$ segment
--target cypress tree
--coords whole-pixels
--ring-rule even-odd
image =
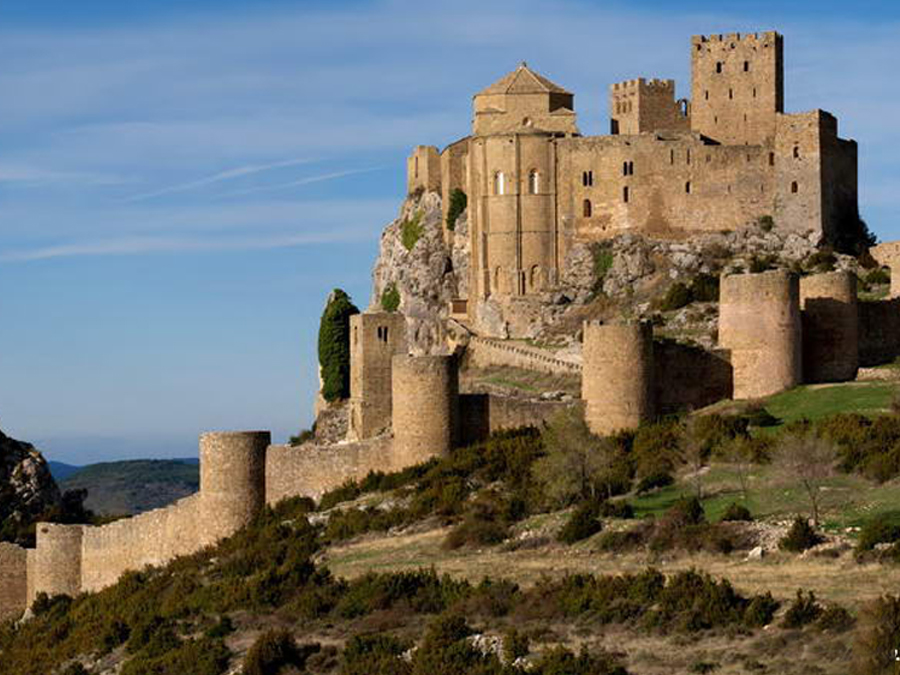
[[[322,396],[329,402],[349,397],[350,393],[350,316],[359,313],[359,309],[354,305],[347,294],[342,289],[335,289],[330,296],[321,319],[318,340],[318,353],[322,379]]]

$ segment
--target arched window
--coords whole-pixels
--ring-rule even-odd
[[[627,176],[628,174],[628,162],[623,162],[623,176]]]
[[[774,166],[775,164],[775,153],[770,151],[769,156],[769,166]]]
[[[800,156],[800,151],[799,146],[794,146],[793,151],[793,157],[795,158],[799,158]]]
[[[494,176],[494,195],[501,195],[505,194],[505,178],[504,173],[497,171]]]
[[[628,164],[628,174],[630,175],[634,175],[634,164],[631,160]]]
[[[709,100],[709,91],[707,90],[706,89],[704,93],[705,99],[705,100]]]
[[[716,73],[720,73],[719,74],[723,72],[723,63],[721,62],[717,62],[716,65]]]
[[[532,169],[529,173],[528,178],[528,190],[529,194],[535,195],[539,193],[539,174],[536,169]]]
[[[691,163],[691,154],[689,148],[686,152],[686,163],[689,164]]]
[[[744,61],[743,64],[743,68],[744,72],[749,72],[750,70],[750,62],[748,61]]]
[[[583,202],[583,217],[592,217],[592,205],[590,199],[585,199]]]
[[[753,98],[756,98],[757,96],[757,90],[754,86],[752,93]]]
[[[793,181],[791,184],[791,193],[794,194],[798,193],[799,188],[798,183],[797,181]]]
[[[734,98],[733,93],[733,89],[730,88],[729,91],[729,99],[733,99]]]
[[[672,150],[670,150],[670,164],[674,165],[675,161],[675,153],[674,149]]]
[[[691,182],[689,181],[688,180],[685,184],[685,193],[687,194],[691,194]]]
[[[583,171],[582,178],[583,186],[589,187],[593,185],[593,176],[592,171]]]
[[[623,202],[628,204],[629,200],[629,188],[630,187],[626,186],[623,189]]]

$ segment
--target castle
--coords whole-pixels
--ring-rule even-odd
[[[409,355],[406,317],[400,313],[370,312],[351,316],[349,430],[343,442],[296,446],[272,445],[268,431],[211,433],[200,437],[201,491],[168,507],[102,526],[38,524],[35,550],[0,542],[0,620],[19,616],[40,593],[73,595],[111,585],[125,572],[193,553],[240,529],[267,505],[298,494],[312,497],[371,472],[398,470],[448,453],[500,429],[540,424],[568,406],[580,406],[590,430],[600,435],[634,427],[661,414],[698,409],[723,399],[755,399],[805,383],[854,380],[859,367],[894,359],[900,352],[900,299],[859,303],[855,274],[844,271],[800,277],[786,270],[724,276],[721,281],[717,349],[709,350],[655,338],[648,322],[584,322],[581,362],[566,361],[542,350],[474,335],[451,355]],[[434,148],[418,148],[409,161],[409,188],[444,193],[444,205],[457,186],[468,186],[473,283],[468,287],[481,296],[527,294],[553,282],[566,247],[575,237],[607,237],[625,229],[656,233],[734,226],[757,215],[773,213],[789,227],[812,229],[828,239],[841,224],[841,209],[856,209],[855,144],[837,139],[834,119],[825,113],[785,116],[781,111],[781,37],[769,33],[746,37],[694,38],[694,104],[675,101],[672,83],[636,81],[612,87],[613,136],[589,139],[577,137],[571,95],[523,66],[475,97],[475,134],[438,154]],[[460,350],[475,363],[514,365],[540,371],[576,374],[581,378],[581,401],[558,401],[460,391]],[[888,243],[872,249],[876,260],[895,269],[893,295],[900,295],[900,243]]]
[[[692,98],[676,100],[673,80],[635,79],[611,85],[609,99],[611,135],[584,137],[578,133],[573,95],[524,65],[475,95],[472,134],[444,148],[417,146],[407,162],[407,190],[440,191],[446,206],[454,189],[467,194],[471,260],[467,310],[471,319],[479,300],[533,295],[556,284],[567,254],[574,242],[603,240],[625,232],[642,232],[658,237],[681,237],[704,231],[732,230],[763,215],[773,217],[780,227],[819,233],[823,241],[834,241],[857,220],[857,143],[839,138],[836,117],[821,110],[795,114],[784,113],[783,37],[776,32],[697,36],[691,40]]]

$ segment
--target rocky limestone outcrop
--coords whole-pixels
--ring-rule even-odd
[[[62,503],[59,489],[50,472],[47,462],[40,452],[30,444],[10,438],[0,431],[0,525],[10,520],[23,522],[33,518]]]
[[[428,192],[419,195],[411,195],[402,205],[399,217],[389,224],[382,233],[378,256],[373,272],[373,293],[369,311],[382,311],[382,299],[386,290],[395,288],[400,296],[400,309],[406,316],[410,351],[415,354],[434,354],[446,352],[446,345],[444,320],[448,317],[450,301],[459,294],[459,277],[456,264],[463,270],[461,277],[465,277],[468,261],[466,228],[464,218],[461,229],[454,233],[454,240],[461,244],[452,248],[444,241],[440,194]]]

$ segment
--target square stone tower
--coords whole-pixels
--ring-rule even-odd
[[[696,36],[692,37],[692,94],[691,113],[692,129],[723,144],[738,145],[759,145],[771,143],[775,135],[777,114],[784,111],[783,39],[781,35],[774,31],[741,36],[737,33],[724,35]]]
[[[611,125],[610,133],[628,135],[662,131],[690,131],[690,120],[687,101],[675,101],[675,80],[649,79],[640,78],[613,84],[610,88],[609,109]]]
[[[405,315],[399,313],[362,313],[350,317],[351,367],[351,412],[349,437],[356,440],[370,438],[390,427],[392,411],[392,391],[391,362],[394,355],[407,353],[406,329]]]

